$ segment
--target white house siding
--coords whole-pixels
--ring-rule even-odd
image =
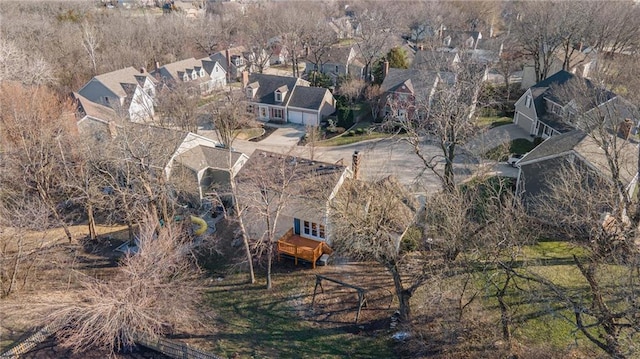
[[[139,86],[137,86],[132,98],[129,108],[129,116],[132,122],[144,122],[148,119],[154,116],[154,108],[153,99]]]

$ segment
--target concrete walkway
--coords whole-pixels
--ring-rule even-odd
[[[514,124],[508,124],[489,129],[480,133],[466,143],[463,147],[473,155],[476,156],[480,156],[489,150],[519,138],[530,140],[533,140],[526,131]]]

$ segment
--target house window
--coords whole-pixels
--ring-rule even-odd
[[[249,86],[246,90],[246,94],[247,98],[253,98],[253,92],[251,88]]]
[[[335,72],[338,73],[339,73],[339,67],[337,64],[335,67]]]
[[[195,80],[196,80],[198,76],[196,72],[194,71],[192,74],[192,79]]]
[[[283,110],[279,108],[272,108],[271,111],[271,118],[280,119],[284,118],[283,117]]]
[[[324,239],[326,238],[326,232],[324,224],[320,224],[308,221],[303,221],[303,234],[307,235],[308,236]]]
[[[104,101],[105,105],[109,105],[109,97],[104,97]]]
[[[397,114],[397,116],[398,118],[403,120],[407,118],[407,111],[404,109],[398,109]]]
[[[189,78],[187,74],[185,73],[183,76],[183,81],[186,82],[190,79]]]
[[[281,93],[278,91],[276,91],[275,94],[275,101],[278,102],[282,102],[282,93]]]
[[[266,108],[260,108],[260,117],[265,118],[267,117]]]
[[[531,108],[532,100],[531,96],[527,96],[525,101],[525,105],[527,108]]]
[[[206,76],[205,75],[205,72],[203,68],[202,70],[201,68],[199,76],[202,77]]]
[[[250,104],[246,106],[246,112],[250,114],[253,114],[254,113],[254,109],[253,105],[250,105]]]

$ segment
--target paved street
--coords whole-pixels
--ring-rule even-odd
[[[440,183],[436,175],[430,170],[425,168],[421,161],[414,152],[412,146],[400,138],[388,138],[361,142],[349,145],[334,147],[321,147],[317,146],[313,149],[309,147],[297,146],[298,141],[304,134],[304,127],[292,125],[282,125],[268,137],[260,142],[254,142],[236,139],[232,146],[237,150],[249,155],[258,149],[282,153],[290,152],[294,155],[311,158],[313,153],[313,158],[318,160],[332,163],[341,162],[345,165],[350,166],[353,153],[358,150],[361,154],[361,178],[368,180],[380,179],[393,174],[404,184],[417,193],[423,193],[435,191],[440,188]],[[461,149],[461,154],[456,157],[455,169],[458,180],[462,180],[481,169],[495,172],[508,176],[517,177],[517,170],[507,165],[488,162],[478,163],[477,159],[467,153],[479,154],[485,148],[492,148],[504,142],[520,137],[528,137],[526,133],[514,125],[506,125],[489,130],[468,142],[470,150]],[[440,155],[441,150],[434,145],[424,144],[422,148],[423,153],[430,157]],[[214,139],[218,139],[215,131],[199,131],[201,135]]]

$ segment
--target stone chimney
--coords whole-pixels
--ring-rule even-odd
[[[145,67],[141,67],[139,70],[140,74],[144,74],[146,72],[146,68]]]
[[[386,60],[384,62],[384,76],[385,78],[388,74],[389,70],[389,62],[390,61]]]
[[[157,61],[155,63],[155,69],[158,70],[159,70],[161,66],[160,67],[160,63],[161,62]]]
[[[360,162],[361,158],[361,153],[358,151],[354,151],[354,152],[352,156],[352,166],[353,178],[355,179],[359,179]]]
[[[243,89],[246,88],[249,82],[249,72],[245,70],[245,71],[242,72],[242,85]]]

